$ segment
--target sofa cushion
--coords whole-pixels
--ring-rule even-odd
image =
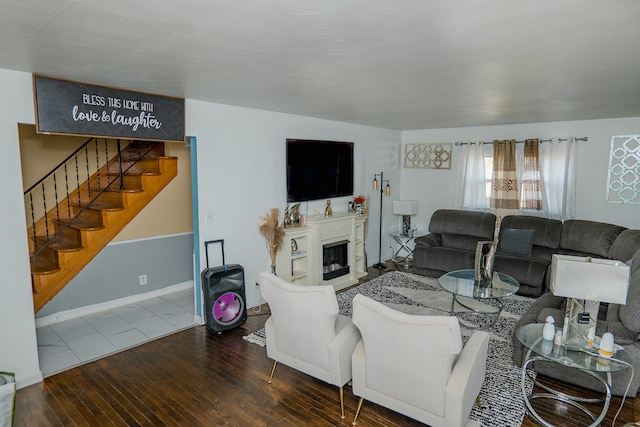
[[[478,237],[476,240],[492,240],[494,232],[496,218],[494,214],[483,212],[445,209],[441,209],[434,212],[431,218],[429,226],[429,233],[463,235]]]
[[[625,262],[629,261],[640,247],[640,230],[627,229],[621,232],[612,244],[608,254],[608,258]]]
[[[420,268],[444,272],[448,272],[456,270],[473,268],[475,253],[476,252],[446,247],[429,247],[421,246],[414,249],[414,270],[416,264]]]
[[[498,249],[501,252],[527,256],[531,255],[533,243],[536,231],[535,229],[519,229],[507,228],[501,230],[500,238],[499,242]]]
[[[532,229],[536,230],[533,245],[538,246],[555,249],[559,247],[562,225],[560,221],[552,219],[540,217],[524,215],[510,215],[503,218],[500,225],[501,231],[508,228],[521,229]]]
[[[522,287],[517,294],[537,297],[544,292],[545,277],[549,263],[548,261],[534,258],[497,252],[494,261],[494,270],[508,275],[515,279],[522,285],[530,285],[527,287]]]
[[[626,229],[625,227],[599,222],[583,220],[566,220],[562,226],[562,230],[560,242],[560,248],[569,251],[563,251],[563,253],[571,254],[571,251],[583,252],[589,254],[594,254],[603,257],[608,257],[609,251],[613,243],[621,232]]]

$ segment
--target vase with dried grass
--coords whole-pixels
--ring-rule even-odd
[[[283,243],[285,233],[283,225],[278,225],[279,209],[277,208],[272,208],[266,215],[259,217],[264,221],[259,227],[260,232],[265,239],[266,246],[271,259],[271,272],[276,275],[276,255]]]

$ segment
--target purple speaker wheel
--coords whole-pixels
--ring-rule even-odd
[[[244,312],[244,302],[240,295],[235,292],[228,292],[219,296],[214,302],[212,310],[213,317],[216,321],[218,323],[222,325],[227,325],[232,323]]]

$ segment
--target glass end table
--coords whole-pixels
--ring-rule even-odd
[[[607,358],[600,356],[595,349],[569,350],[562,346],[554,345],[553,341],[543,339],[542,334],[544,324],[538,323],[531,323],[523,326],[516,331],[516,335],[519,341],[528,349],[522,369],[522,379],[521,383],[523,396],[527,408],[534,419],[543,425],[552,427],[552,425],[545,421],[532,406],[530,401],[534,399],[548,398],[560,401],[579,409],[590,417],[594,421],[590,426],[598,426],[606,415],[611,399],[611,373],[628,369],[630,365],[624,351],[618,351],[613,358]],[[536,385],[543,389],[547,393],[533,393],[529,394],[526,390],[526,381],[530,366],[536,361],[550,361],[571,368],[577,369],[595,378],[602,383],[605,394],[603,398],[586,398],[570,395],[551,388],[531,378]],[[601,413],[597,416],[580,403],[597,403],[604,402]]]
[[[394,256],[392,260],[397,267],[402,267],[406,269],[410,269],[413,265],[413,261],[412,257],[413,253],[413,249],[409,245],[409,243],[419,236],[418,232],[414,232],[410,230],[410,233],[404,234],[399,231],[388,233],[398,243],[399,247]],[[404,254],[400,255],[401,251]]]
[[[494,272],[493,276],[491,281],[478,281],[474,279],[475,274],[473,269],[464,269],[446,273],[438,279],[438,283],[441,288],[453,295],[450,314],[458,317],[461,325],[469,329],[486,329],[493,325],[499,317],[504,306],[502,298],[515,294],[521,286],[518,281],[504,273]],[[481,322],[474,323],[466,319],[469,315],[483,318]],[[462,307],[462,310],[456,310],[456,304]]]

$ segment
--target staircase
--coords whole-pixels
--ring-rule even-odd
[[[30,225],[28,231],[35,313],[39,310],[59,292],[177,175],[177,158],[164,156],[164,143],[132,142],[122,149],[120,140],[100,140],[92,138],[40,181],[25,192],[25,203]]]

